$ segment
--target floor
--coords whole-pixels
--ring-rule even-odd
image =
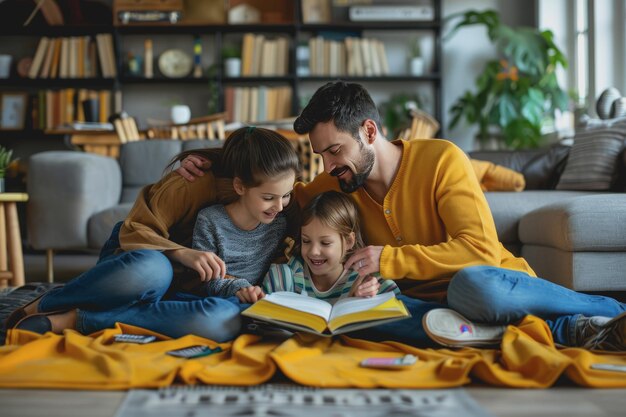
[[[563,387],[541,390],[522,390],[485,387],[471,387],[466,390],[480,405],[495,417],[516,417],[529,416],[552,417],[562,416],[573,417],[623,417],[626,409],[626,390],[605,390]],[[118,391],[77,391],[0,389],[0,408],[3,417],[92,417],[113,417],[126,394]]]
[[[587,389],[567,385],[545,390],[522,390],[475,386],[467,388],[470,395],[483,407],[495,417],[508,417],[535,416],[550,417],[554,416],[581,417],[623,417],[626,409],[626,389]],[[4,417],[75,417],[113,417],[126,394],[122,391],[77,391],[0,389],[0,414]],[[55,282],[65,282],[94,265],[97,259],[96,255],[72,254],[60,254],[55,256]],[[27,282],[46,281],[46,267],[45,256],[40,253],[26,253],[24,257]]]

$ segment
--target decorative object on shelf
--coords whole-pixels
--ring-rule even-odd
[[[188,123],[191,118],[191,111],[188,105],[177,104],[171,107],[171,119],[174,124],[184,124]]]
[[[184,6],[183,5],[183,0],[114,0],[113,5],[113,25],[143,24],[147,23],[168,25],[177,23],[182,19]]]
[[[224,65],[224,72],[227,77],[241,77],[241,51],[237,46],[226,44],[222,47],[222,57]]]
[[[478,125],[477,139],[482,143],[486,142],[495,135],[509,148],[518,149],[539,147],[542,142],[542,128],[547,120],[553,119],[557,109],[564,110],[568,107],[569,98],[559,85],[556,75],[557,67],[567,67],[567,59],[553,41],[553,32],[529,27],[520,27],[512,28],[501,23],[497,12],[490,10],[479,12],[471,10],[465,13],[450,15],[448,22],[461,16],[461,21],[455,25],[447,36],[448,38],[462,27],[474,25],[484,25],[487,29],[489,37],[497,46],[502,58],[488,61],[482,73],[476,80],[476,92],[466,91],[453,105],[450,110],[452,118],[449,127],[454,128],[462,118],[472,124]]]
[[[22,78],[27,78],[28,76],[29,70],[32,63],[32,58],[30,57],[24,57],[19,60],[17,64],[16,69],[18,76]]]
[[[5,79],[10,77],[12,59],[14,58],[10,55],[4,54],[1,55],[0,56],[0,78],[5,78]]]
[[[194,63],[193,78],[202,78],[203,72],[201,63],[202,51],[202,47],[201,40],[199,36],[194,36]]]
[[[415,38],[410,44],[409,70],[409,74],[416,76],[420,76],[424,74],[425,70],[425,63],[424,58],[422,55],[422,51],[419,38]]]
[[[6,172],[9,166],[9,165],[16,160],[12,159],[13,150],[8,149],[0,145],[0,193],[5,191],[5,187],[4,180]]]
[[[192,58],[185,52],[179,49],[171,49],[162,53],[159,58],[158,63],[160,72],[165,76],[171,78],[181,78],[187,76],[191,72],[193,64]]]
[[[88,98],[83,100],[81,104],[83,109],[84,118],[86,122],[90,122],[92,123],[101,121],[99,117],[100,111],[100,103],[98,98]]]
[[[153,78],[154,74],[153,67],[153,48],[151,39],[146,39],[144,42],[144,78]]]
[[[28,94],[23,92],[6,92],[1,94],[0,101],[0,108],[1,112],[0,123],[0,130],[19,130],[24,129]]]
[[[367,22],[370,21],[430,21],[435,19],[434,8],[430,5],[392,5],[370,5],[352,6],[349,10],[349,17],[351,21]]]
[[[302,17],[303,23],[329,23],[331,20],[331,0],[302,0]]]
[[[617,88],[611,87],[603,91],[597,101],[596,106],[596,111],[600,119],[608,119],[626,116],[626,98],[622,96],[621,92]]]
[[[127,59],[127,71],[130,76],[137,77],[141,76],[142,68],[142,60],[141,56],[136,55],[131,52],[128,52]]]
[[[228,24],[246,24],[261,23],[261,14],[259,10],[252,6],[244,3],[231,8],[228,11]]]

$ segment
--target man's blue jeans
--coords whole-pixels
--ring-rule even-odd
[[[502,268],[485,266],[477,266],[463,269],[454,276],[449,285],[446,305],[428,302],[404,296],[398,297],[404,302],[411,314],[411,318],[374,327],[350,334],[352,336],[375,340],[394,340],[422,347],[433,346],[432,342],[425,333],[421,324],[423,315],[428,311],[435,308],[447,307],[457,311],[470,320],[477,322],[500,324],[516,323],[529,313],[546,320],[552,332],[555,343],[568,346],[575,346],[575,324],[580,315],[613,317],[626,311],[626,305],[608,297],[578,293],[543,279],[532,277],[525,273]]]
[[[62,287],[51,290],[40,300],[39,312],[78,308],[77,331],[86,334],[112,327],[118,322],[139,326],[174,338],[183,336],[190,333],[221,342],[235,338],[241,331],[240,311],[248,305],[241,305],[235,296],[227,299],[216,297],[200,297],[191,294],[179,293],[174,294],[168,293],[173,277],[173,270],[169,259],[159,251],[151,250],[137,250],[115,254],[119,244],[118,236],[121,222],[114,227],[111,236],[102,249],[98,263],[90,270],[75,278]]]

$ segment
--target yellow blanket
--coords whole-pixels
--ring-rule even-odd
[[[113,342],[114,335],[120,333],[154,334],[143,329],[120,324],[113,328],[87,336],[69,330],[63,335],[47,334],[43,336],[17,330],[9,331],[6,346],[0,347],[0,388],[125,389],[163,387],[173,383],[196,384],[256,385],[267,381],[275,374],[277,367],[294,382],[308,386],[327,387],[443,388],[456,387],[475,381],[504,387],[549,388],[562,374],[583,387],[626,387],[626,373],[589,369],[592,363],[626,364],[626,354],[593,352],[571,348],[559,350],[555,347],[546,322],[529,315],[517,326],[509,326],[499,349],[419,349],[394,342],[377,343],[343,337],[332,339],[303,334],[299,334],[285,341],[267,340],[251,335],[242,335],[231,343],[219,344],[223,352],[196,359],[182,359],[165,355],[166,351],[196,344],[205,344],[211,347],[219,346],[216,342],[190,335],[176,340],[158,335],[160,341],[142,345]],[[399,357],[409,352],[419,358],[415,365],[401,370],[378,370],[360,367],[358,362],[367,357]]]

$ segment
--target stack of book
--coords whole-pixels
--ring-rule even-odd
[[[384,45],[381,40],[367,38],[347,37],[342,41],[325,39],[324,37],[319,36],[309,39],[309,66],[310,74],[316,76],[383,76],[389,74],[389,67]]]
[[[32,124],[34,129],[48,130],[71,126],[75,122],[83,122],[87,121],[82,104],[85,100],[92,100],[96,106],[95,112],[98,119],[93,122],[106,123],[111,114],[113,106],[113,100],[111,91],[105,90],[100,91],[83,89],[66,88],[57,91],[49,90],[40,90],[37,95],[33,97],[32,116]]]
[[[226,87],[224,95],[225,99],[225,109],[228,121],[251,122],[272,121],[270,120],[282,119],[291,116],[292,100],[292,88],[288,86],[273,87],[263,86],[258,87]]]
[[[288,72],[288,64],[289,40],[285,37],[277,37],[273,39],[269,39],[262,35],[256,35],[251,33],[247,33],[243,35],[242,56],[242,76],[285,76]]]
[[[112,35],[107,33],[95,34],[95,38],[88,36],[59,37],[55,38],[42,37],[38,43],[28,75],[29,78],[94,78],[100,76],[107,78],[114,78],[117,74],[117,70]]]

